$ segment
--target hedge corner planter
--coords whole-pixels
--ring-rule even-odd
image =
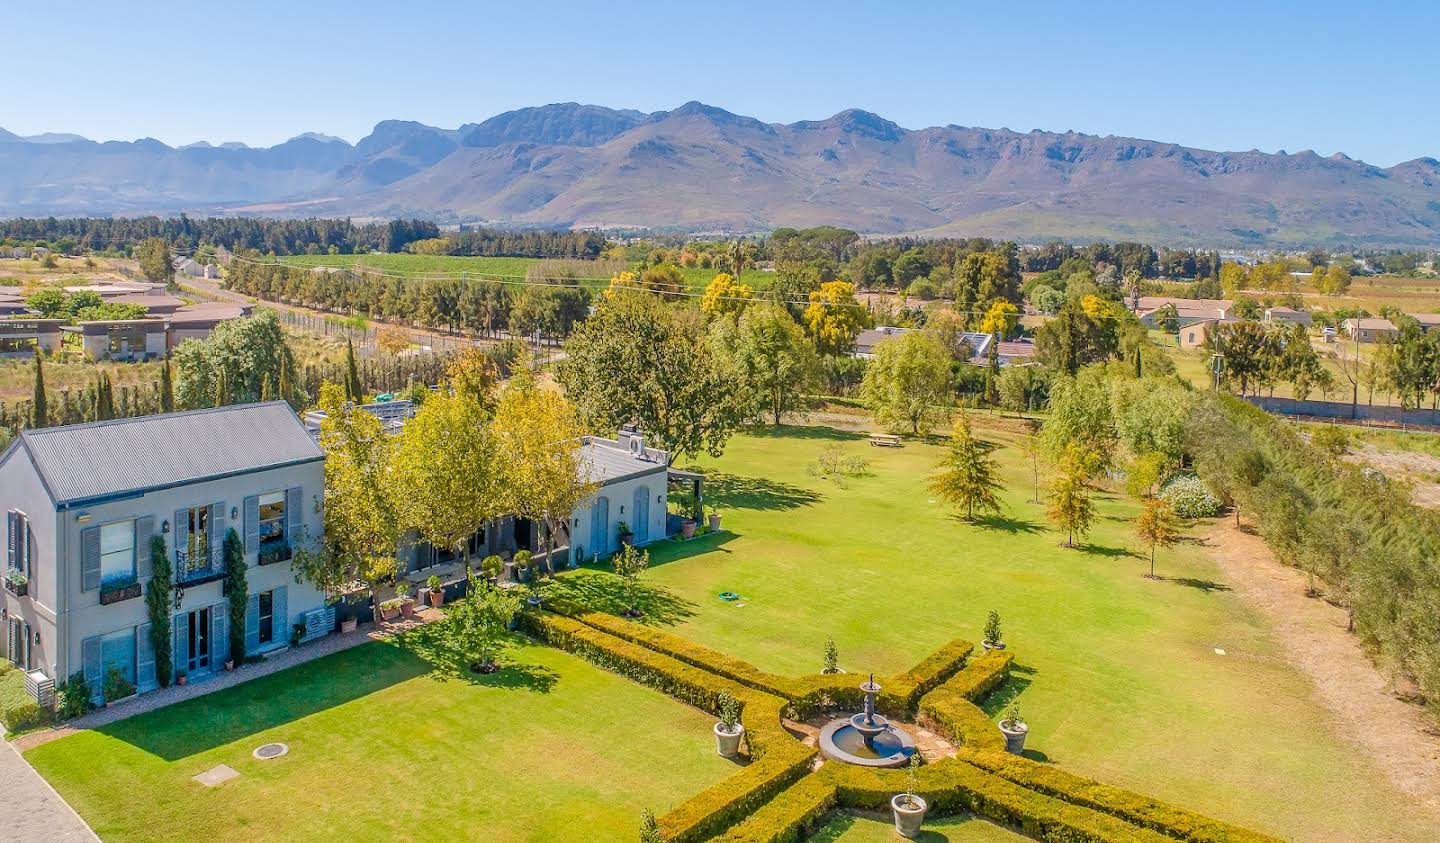
[[[999,728],[1005,739],[1007,753],[1018,755],[1023,753],[1026,737],[1028,733],[1028,725],[1022,722],[1017,723],[1009,720],[1002,720],[999,724]]]
[[[722,722],[714,724],[714,732],[716,740],[717,753],[723,757],[734,758],[740,754],[740,744],[745,732],[744,726],[737,723],[733,732],[727,730]]]
[[[891,806],[896,832],[907,839],[917,837],[920,833],[922,824],[928,808],[927,802],[920,796],[909,794],[897,794],[891,798]]]

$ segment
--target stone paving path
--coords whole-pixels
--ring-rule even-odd
[[[0,751],[0,839],[20,843],[48,843],[76,841],[89,843],[100,840],[83,820],[23,758],[16,747],[0,738],[0,743],[7,744]]]
[[[932,763],[957,754],[956,748],[951,742],[929,730],[912,723],[894,721],[896,725],[906,730],[914,738],[916,746],[925,762]],[[787,719],[782,719],[782,724],[785,729],[807,746],[814,747],[818,745],[818,738],[822,727],[835,718],[835,714],[813,718],[804,722]],[[819,766],[818,758],[815,767]]]

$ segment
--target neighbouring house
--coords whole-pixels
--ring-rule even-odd
[[[0,317],[8,317],[21,315],[29,312],[29,308],[19,291],[0,289]]]
[[[211,279],[219,277],[218,267],[212,264],[204,264],[187,257],[176,258],[174,265],[177,273],[191,277]]]
[[[1267,323],[1285,325],[1301,324],[1309,328],[1312,323],[1311,313],[1284,306],[1267,308],[1264,312],[1263,321]]]
[[[1012,341],[1001,341],[998,345],[996,351],[998,360],[1001,366],[1018,365],[1024,365],[1034,362],[1036,350],[1034,341],[1028,337]]]
[[[107,298],[106,302],[118,304],[131,304],[145,308],[149,316],[170,316],[186,304],[184,300],[174,296],[163,293],[128,293]]]
[[[3,595],[7,656],[27,674],[26,686],[42,703],[51,704],[55,685],[79,673],[99,698],[103,677],[113,668],[143,692],[158,687],[149,611],[142,596],[152,574],[151,538],[162,538],[177,587],[164,621],[175,670],[197,680],[221,670],[228,657],[228,603],[222,589],[224,537],[232,528],[243,543],[246,572],[245,650],[251,656],[287,646],[295,635],[316,637],[330,632],[335,620],[319,589],[296,581],[291,563],[292,548],[321,532],[325,457],[285,402],[270,402],[24,431],[0,456],[0,509],[6,513],[7,573]]]
[[[33,355],[37,349],[49,353],[55,352],[60,346],[61,327],[65,321],[58,319],[0,319],[0,358],[27,358]]]
[[[1198,299],[1158,296],[1143,296],[1134,301],[1135,311],[1141,324],[1150,329],[1161,329],[1164,318],[1169,312],[1169,308],[1173,308],[1180,328],[1200,322],[1228,318],[1234,306],[1234,302],[1229,300]]]
[[[1417,313],[1415,314],[1409,314],[1419,325],[1422,331],[1428,332],[1440,326],[1440,313]]]
[[[251,315],[254,305],[249,303],[202,302],[180,306],[166,319],[169,329],[167,347],[172,349],[187,339],[206,339],[217,325],[227,321],[245,318]]]
[[[1201,320],[1183,325],[1179,331],[1179,347],[1187,349],[1196,348],[1204,346],[1210,334],[1217,325],[1234,323],[1244,321],[1233,317],[1220,319]]]
[[[128,320],[105,320],[85,321],[65,326],[62,330],[78,337],[86,357],[97,360],[132,361],[156,359],[167,355],[169,323],[163,318],[143,318]]]
[[[1342,322],[1342,329],[1352,338],[1360,342],[1371,343],[1376,342],[1384,338],[1392,338],[1399,335],[1398,328],[1388,319],[1372,317],[1368,318],[1355,318],[1347,319]]]
[[[108,301],[124,296],[144,295],[163,296],[167,295],[167,289],[165,283],[142,281],[104,281],[89,284],[73,285],[64,288],[67,293],[72,294],[80,292],[93,292]]]
[[[883,341],[909,333],[917,329],[885,326],[880,326],[875,328],[863,330],[857,335],[852,347],[850,356],[865,359],[873,358],[876,346]],[[975,332],[959,332],[956,336],[956,343],[964,342],[970,348],[969,360],[973,363],[983,363],[987,359],[990,344],[994,339],[993,335]]]

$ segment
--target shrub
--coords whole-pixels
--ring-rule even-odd
[[[919,705],[919,723],[945,736],[956,744],[973,749],[987,749],[1004,750],[1004,738],[976,703],[1008,677],[1013,655],[1008,651],[991,650],[971,661],[965,669],[921,699]]]
[[[14,669],[14,664],[7,659],[0,658],[0,676],[3,676]]]
[[[837,790],[833,783],[813,775],[805,778],[776,797],[742,822],[714,839],[717,843],[787,843],[798,840],[811,831],[835,805]]]
[[[1333,458],[1338,458],[1347,452],[1349,444],[1349,433],[1343,428],[1332,423],[1318,428],[1311,435],[1311,443]]]
[[[102,683],[102,695],[107,703],[116,701],[133,695],[136,691],[134,684],[130,682],[119,668],[111,667],[104,676]]]
[[[0,712],[0,720],[8,732],[15,732],[43,724],[49,721],[51,713],[32,700],[8,703]]]
[[[1166,502],[1177,515],[1184,518],[1200,518],[1213,517],[1219,513],[1220,503],[1199,478],[1193,475],[1178,475],[1167,482],[1162,489],[1159,497]]]
[[[68,720],[81,716],[93,708],[92,691],[81,672],[76,672],[56,688],[57,714],[61,719]]]

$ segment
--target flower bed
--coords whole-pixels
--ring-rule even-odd
[[[139,597],[141,593],[141,584],[137,581],[126,583],[119,583],[107,585],[102,584],[98,601],[103,605],[111,604]]]

